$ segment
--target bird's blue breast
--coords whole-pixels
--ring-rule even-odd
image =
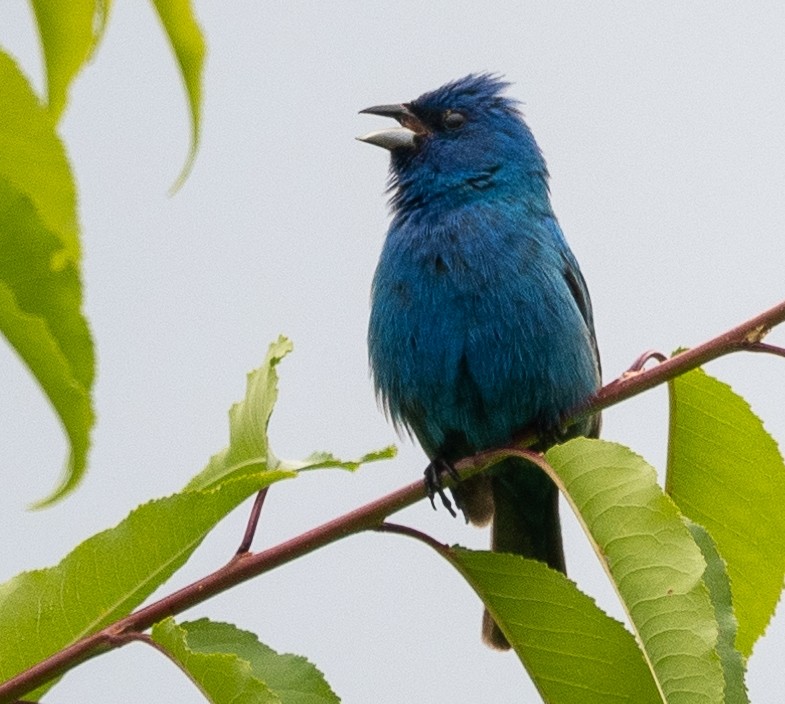
[[[599,386],[598,369],[590,329],[565,278],[565,267],[575,264],[556,221],[549,212],[534,212],[520,202],[491,200],[470,203],[435,213],[432,209],[393,219],[374,279],[369,334],[369,355],[376,388],[394,422],[412,429],[430,456],[442,454],[457,442],[458,452],[474,451],[506,442],[514,432],[530,425],[549,428],[558,422],[560,414],[588,397]]]

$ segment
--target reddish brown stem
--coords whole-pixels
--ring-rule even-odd
[[[265,487],[259,491],[256,497],[248,520],[243,538],[236,552],[237,555],[243,554],[249,552],[258,524],[264,503],[269,487]]]
[[[69,646],[0,685],[0,703],[10,702],[58,676],[81,662],[127,642],[130,634],[142,632],[165,617],[175,615],[229,588],[337,540],[362,531],[372,529],[411,533],[411,529],[401,530],[382,526],[386,517],[424,498],[426,494],[424,483],[420,480],[279,545],[258,553],[243,552],[236,555],[222,568],[162,599]],[[761,340],[770,329],[785,320],[785,300],[771,309],[707,342],[664,361],[652,368],[629,372],[602,388],[590,402],[572,413],[573,420],[587,416],[634,396],[710,361],[731,353],[744,350],[782,354],[781,348],[763,344]],[[462,479],[476,473],[499,458],[498,450],[488,450],[454,464]],[[533,436],[518,439],[522,445],[533,440]]]
[[[130,641],[126,634],[144,631],[165,617],[174,615],[231,587],[344,537],[379,526],[388,515],[410,505],[425,496],[424,483],[419,480],[373,502],[278,545],[258,553],[243,553],[236,555],[222,568],[150,605],[139,610],[101,630],[74,643],[0,685],[0,703],[10,702],[80,663]]]
[[[408,536],[417,540],[427,545],[443,556],[447,557],[450,552],[449,546],[439,542],[431,536],[414,528],[400,524],[385,521],[375,529],[379,532],[384,532]]]
[[[748,348],[751,352],[760,352],[772,354],[778,356],[785,357],[785,348],[761,342],[756,343],[751,343]]]
[[[667,360],[667,356],[662,353],[655,350],[648,350],[639,356],[624,374],[627,375],[634,373],[638,373],[644,368],[647,363],[653,359],[660,363]]]

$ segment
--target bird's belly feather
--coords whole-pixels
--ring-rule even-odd
[[[438,255],[421,251],[394,250],[381,259],[375,280],[369,335],[370,360],[377,390],[394,422],[412,429],[430,456],[443,453],[446,446],[457,445],[456,454],[495,446],[509,439],[514,432],[528,426],[550,427],[559,421],[559,415],[592,393],[598,381],[588,332],[559,271],[546,260],[521,267],[514,258],[494,255],[469,261],[463,253],[441,248]]]

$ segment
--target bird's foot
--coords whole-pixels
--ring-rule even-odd
[[[438,494],[444,507],[450,513],[452,517],[458,517],[450,500],[445,493],[442,478],[442,473],[447,473],[450,477],[456,481],[460,481],[460,476],[452,464],[442,458],[438,457],[431,461],[424,473],[424,481],[427,494],[433,508],[436,509],[434,497]]]

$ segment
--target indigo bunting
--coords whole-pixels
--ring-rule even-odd
[[[600,386],[600,365],[588,291],[576,259],[567,244],[550,204],[547,165],[514,100],[503,94],[508,84],[491,74],[472,74],[424,94],[410,103],[374,106],[360,112],[394,118],[401,126],[375,131],[358,139],[390,150],[391,221],[373,282],[368,344],[375,389],[395,427],[412,431],[431,460],[425,481],[440,492],[439,471],[465,456],[509,442],[519,430],[535,430],[540,437],[539,451],[567,436],[599,434],[599,415],[563,429],[564,414],[591,396]],[[558,512],[558,491],[550,479],[537,468],[518,459],[506,459],[487,472],[457,484],[451,492],[469,522],[485,526],[492,519],[492,549],[537,559],[564,573],[565,567]],[[483,620],[483,639],[494,648],[510,647],[487,611]]]

